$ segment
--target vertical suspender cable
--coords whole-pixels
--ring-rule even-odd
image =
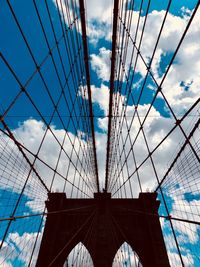
[[[110,150],[110,144],[111,146],[110,140],[111,136],[112,120],[112,115],[113,97],[114,87],[115,67],[116,55],[117,35],[117,26],[118,12],[119,0],[115,0],[114,2],[113,21],[113,26],[112,43],[112,47],[111,66],[110,85],[109,105],[108,127],[107,142],[107,146],[106,165],[105,184],[105,190],[106,192],[108,188],[109,170]]]
[[[89,109],[91,121],[92,140],[93,145],[94,163],[95,167],[96,183],[98,193],[99,191],[99,184],[98,167],[97,163],[96,146],[95,136],[94,127],[94,121],[92,103],[92,99],[90,81],[89,63],[88,60],[89,60],[88,55],[87,37],[86,30],[85,9],[84,4],[84,0],[79,0],[80,11],[81,25],[82,31],[82,35],[84,54],[85,68],[86,74],[86,78],[88,94]]]

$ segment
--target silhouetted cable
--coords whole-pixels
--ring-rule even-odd
[[[150,154],[143,160],[137,168],[127,179],[124,184],[123,183],[120,187],[124,186],[124,185],[134,174],[149,158],[149,156],[153,154],[158,148],[159,146],[160,148],[161,144],[165,142],[165,141],[172,133],[177,127],[177,125],[175,125],[168,133],[156,146],[153,150],[151,150]],[[197,99],[197,100],[192,106],[185,114],[180,120],[180,123],[184,120],[191,111],[200,103],[200,99]],[[119,189],[114,192],[113,191],[113,195],[114,197],[115,193],[120,189],[118,188]]]
[[[197,120],[199,121],[197,121],[189,135],[180,149],[175,158],[168,169],[166,173],[156,188],[155,191],[157,191],[162,185],[169,173],[172,169],[176,163],[181,154],[185,148],[188,144],[188,140],[190,140],[194,134],[196,130],[199,126],[200,122],[200,119]]]
[[[0,222],[5,221],[12,221],[12,220],[14,221],[20,219],[28,218],[38,216],[46,216],[59,214],[66,213],[79,210],[86,209],[94,207],[95,206],[86,206],[78,208],[73,208],[64,210],[60,210],[56,211],[46,212],[34,214],[25,215],[19,216],[15,216],[7,218],[0,218]]]
[[[93,219],[96,213],[96,209],[95,211],[93,211],[90,215],[85,221],[82,225],[74,234],[61,250],[59,252],[56,256],[51,262],[49,265],[49,267],[52,266],[63,252],[65,249],[76,237],[92,218]]]
[[[133,142],[133,146],[136,141],[142,128],[143,127],[145,122],[152,107],[157,95],[161,89],[161,87],[165,79],[170,68],[171,67],[177,53],[181,45],[188,30],[190,25],[191,24],[197,10],[199,5],[199,3],[198,3],[194,10],[192,15],[188,23],[180,40],[175,52],[174,52],[173,56],[171,60],[163,77],[162,78],[160,85],[157,90],[155,94],[151,103],[150,107],[149,107],[144,119],[143,120],[140,129],[139,129],[137,134]],[[180,125],[180,123],[183,119],[183,116],[182,118],[177,125]],[[128,154],[129,155],[131,150],[130,149]],[[138,54],[140,54],[139,52]]]
[[[115,70],[116,53],[117,37],[116,39],[117,33],[118,9],[119,1],[117,0],[115,1],[114,2],[113,21],[113,26],[112,43],[112,47],[111,66],[110,83],[109,102],[109,110],[108,127],[107,142],[106,161],[105,183],[105,189],[107,192],[108,188],[108,178],[109,174],[110,154],[110,147],[111,129],[112,117],[113,97],[114,90]]]
[[[96,152],[96,145],[94,127],[93,115],[92,100],[90,82],[89,64],[88,62],[88,53],[87,40],[86,27],[85,14],[84,1],[82,0],[79,1],[80,7],[80,13],[81,19],[82,33],[84,52],[84,57],[86,72],[86,78],[88,93],[89,107],[91,119],[92,137],[93,146],[94,162],[95,166],[96,178],[97,192],[99,192],[99,183],[98,170]]]

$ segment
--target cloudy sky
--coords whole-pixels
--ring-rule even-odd
[[[46,4],[36,1],[10,1],[10,5],[3,0],[0,9],[0,18],[3,22],[0,28],[0,48],[2,55],[0,59],[0,108],[6,123],[16,139],[25,147],[24,151],[47,186],[53,191],[65,191],[69,197],[91,197],[95,187],[94,173],[86,167],[91,163],[87,124],[90,120],[76,119],[86,114],[79,108],[87,109],[88,97],[84,80],[78,81],[83,65],[77,66],[74,73],[70,71],[70,67],[78,52],[78,45],[73,46],[71,32],[69,47],[74,53],[73,57],[68,56],[65,46],[68,39],[63,38],[60,20],[68,28],[72,22],[72,34],[81,40],[81,26],[74,28],[72,4],[69,4],[69,11],[64,5],[65,1],[48,0]],[[184,132],[188,136],[200,116],[198,104],[174,131],[168,135],[175,125],[177,119],[181,119],[199,98],[200,68],[200,9],[198,9],[178,52],[164,80],[165,73],[198,1],[194,0],[172,1],[151,66],[152,76],[148,74],[145,62],[149,64],[169,1],[152,0],[147,11],[148,1],[144,1],[135,41],[136,47],[140,47],[142,58],[136,53],[132,54],[134,46],[130,39],[127,44],[127,53],[124,64],[124,73],[121,66],[119,79],[121,91],[113,93],[118,102],[118,114],[127,115],[121,127],[120,138],[115,144],[117,159],[113,167],[112,179],[110,185],[114,197],[137,197],[141,190],[138,180],[138,175],[141,181],[142,191],[153,191],[157,185],[156,175],[150,157],[145,161],[151,151],[160,143],[152,157],[160,181],[163,177],[185,140]],[[86,0],[86,11],[90,72],[100,188],[104,188],[109,100],[109,89],[112,37],[113,1]],[[1,132],[1,187],[0,192],[3,211],[0,217],[9,217],[12,212],[27,177],[31,177],[27,183],[15,215],[35,213],[43,211],[46,192],[34,172],[29,173],[29,165],[13,142]],[[163,184],[163,188],[170,214],[176,217],[199,221],[199,206],[200,200],[199,189],[198,162],[191,149],[188,145]],[[0,257],[1,266],[26,266],[28,259],[28,250],[23,248],[32,248],[40,226],[40,218],[27,219],[21,224],[17,221],[12,223]],[[200,244],[198,226],[174,221],[174,226],[186,266],[198,266],[200,262],[198,256]],[[180,261],[168,223],[163,219],[162,223],[172,266],[179,265]],[[132,8],[128,4],[126,14],[133,18],[129,31],[134,41],[138,21],[141,1],[137,0]],[[126,72],[132,75],[134,69],[134,77],[130,87],[130,98],[125,93],[127,89]],[[198,152],[199,136],[196,131],[194,137],[191,141],[192,146]],[[117,55],[125,52],[119,36]],[[163,94],[159,93],[151,107],[158,86],[162,83]],[[1,240],[8,224],[4,222],[0,227]],[[147,112],[149,112],[141,132],[136,137]],[[138,116],[132,120],[135,113],[135,103],[137,103]],[[58,113],[51,113],[58,102]],[[22,92],[20,84],[26,87],[27,93]],[[161,204],[161,213],[166,215],[166,211]],[[40,23],[38,13],[45,30],[45,35]],[[120,157],[122,166],[117,166],[117,161]],[[51,47],[54,61],[48,52]],[[41,68],[36,71],[35,61]],[[66,93],[62,95],[62,88],[67,88]],[[119,131],[119,119],[115,120]],[[139,97],[142,87],[144,93]],[[55,45],[57,39],[59,51]],[[164,136],[168,136],[161,145]],[[134,140],[133,154],[131,149]],[[122,19],[125,12],[120,13]],[[130,185],[134,189],[131,194]],[[70,72],[69,79],[65,76]],[[40,159],[34,158],[35,153]],[[72,99],[78,99],[74,104]],[[121,64],[117,61],[118,69]],[[70,156],[73,164],[69,163]],[[50,123],[50,130],[46,127]],[[183,162],[187,158],[187,165]],[[186,182],[182,176],[187,177]],[[118,30],[122,30],[118,24]],[[70,114],[74,119],[70,120]],[[59,150],[62,144],[63,150]],[[145,143],[146,137],[148,148]],[[140,166],[139,170],[135,171]]]

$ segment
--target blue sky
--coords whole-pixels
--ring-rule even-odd
[[[20,79],[21,84],[25,84],[27,80],[35,71],[35,66],[33,61],[5,0],[1,0],[0,19],[3,23],[0,27],[0,50],[16,73]],[[14,10],[36,60],[39,65],[48,54],[48,48],[37,17],[32,1],[17,0],[19,1],[11,1]],[[26,120],[30,118],[40,121],[38,113],[25,95],[21,94],[6,116],[5,120],[9,127],[13,130],[20,128]],[[4,63],[0,58],[0,109],[2,114],[5,111],[19,92],[20,88],[18,83]],[[48,124],[52,113],[53,105],[45,89],[38,72],[29,83],[27,89]],[[50,56],[48,56],[46,62],[42,67],[42,74],[49,88],[52,97],[56,103],[61,92],[61,87],[58,79]],[[49,0],[48,4],[57,37],[60,41],[59,46],[66,73],[68,73],[70,68],[63,40],[61,37],[62,33],[57,9],[54,2]],[[174,0],[171,5],[170,12],[174,17],[184,20],[188,13],[187,9],[192,10],[197,2],[194,0],[184,0],[182,1]],[[88,43],[90,56],[93,54],[99,57],[99,49],[103,47],[107,50],[111,50],[111,42],[107,37],[106,29],[104,34],[101,33],[95,42],[93,42],[93,36],[89,35]],[[7,216],[11,213],[13,206],[12,202],[18,197],[18,193],[5,189],[0,191],[1,199],[0,205],[4,207],[7,202],[6,210],[2,211],[1,217]],[[17,231],[19,235],[36,232],[41,218],[27,219],[18,231],[18,221],[14,222],[10,232]],[[37,2],[37,4],[46,33],[50,47],[55,46],[55,41],[45,5]],[[109,81],[99,76],[97,71],[94,66],[94,61],[90,57],[90,65],[91,85],[95,86],[94,93],[94,98],[99,89],[102,85],[109,86]],[[164,45],[161,48],[163,49],[157,64],[156,75],[160,80],[173,54],[173,49],[165,52]],[[98,117],[107,115],[107,110],[101,105],[100,101],[94,101],[93,106],[95,118],[95,129],[97,136],[105,134],[105,129],[101,127]],[[139,104],[144,107],[152,102],[155,90],[149,88],[156,88],[152,78],[148,77],[144,89],[144,93]],[[158,114],[163,121],[170,121],[171,115],[162,97],[156,99],[154,105],[155,113]],[[100,24],[98,15],[95,20],[95,13],[91,14],[88,6],[89,29],[92,24],[101,30],[111,26],[106,19]],[[173,108],[175,112],[184,112],[189,106],[191,102],[181,105],[177,95],[169,94],[173,101]],[[64,124],[67,125],[69,120],[69,110],[67,109],[63,96],[58,106],[59,112],[62,116]],[[187,79],[182,75],[178,83],[183,90],[195,94],[190,88],[193,84],[194,77]],[[133,95],[137,101],[144,76],[139,70],[135,75],[134,82],[139,84],[134,90]],[[60,62],[58,51],[54,48],[53,54],[60,76],[62,86],[65,82],[65,77],[62,66]],[[167,1],[153,0],[149,12],[165,10],[167,5]],[[21,211],[29,213],[33,212],[30,208],[26,206],[26,202],[32,200],[27,196],[23,196],[20,207]],[[51,122],[58,131],[64,128],[56,113]],[[82,124],[76,127],[70,122],[68,126],[68,130],[71,134],[76,135],[75,128],[79,128],[79,130],[85,132]],[[182,60],[182,54],[178,57],[179,61],[175,61],[174,68],[181,68]],[[23,262],[15,258],[12,262],[13,266],[22,266]],[[66,92],[66,98],[74,97],[76,92],[71,89],[71,95]],[[140,2],[139,0],[135,2],[134,10],[138,10]],[[73,115],[79,112],[77,103],[74,108]],[[195,200],[199,200],[199,194],[191,197],[191,201]],[[171,212],[173,200],[168,196],[169,203]],[[2,224],[0,232],[1,237],[6,226]],[[148,1],[144,1],[143,14],[144,15]],[[69,88],[73,87],[73,81],[70,77],[69,84]],[[126,84],[122,82],[122,95],[124,91]],[[194,256],[195,266],[199,266],[196,258]],[[128,106],[132,106],[133,102],[129,99]],[[186,243],[186,248],[190,249],[190,244]],[[190,195],[192,193],[188,192],[183,197]],[[193,246],[199,246],[198,242]],[[169,231],[165,229],[167,235]],[[86,83],[83,79],[82,84]],[[176,145],[177,140],[173,141]],[[175,78],[170,76],[171,80]],[[170,80],[168,82],[170,88]],[[87,98],[83,101],[87,102]],[[67,108],[71,109],[71,105]],[[98,140],[100,144],[102,140]]]

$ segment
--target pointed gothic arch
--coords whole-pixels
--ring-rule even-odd
[[[140,261],[139,257],[137,254],[130,245],[125,241],[119,248],[117,251],[113,260],[112,267],[141,267],[143,266],[141,262]]]
[[[67,257],[67,258],[65,262],[63,267],[79,266],[86,267],[94,267],[93,261],[89,251],[85,245],[81,242],[79,242],[71,251]]]

